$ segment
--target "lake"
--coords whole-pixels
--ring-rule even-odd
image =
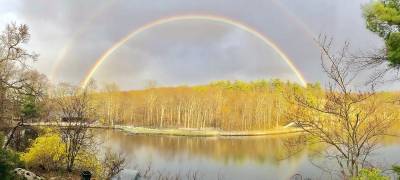
[[[95,130],[96,134],[102,141],[102,152],[109,148],[116,152],[121,152],[126,156],[127,168],[132,169],[145,169],[150,166],[152,172],[173,175],[180,174],[184,176],[187,174],[196,172],[201,179],[226,179],[230,180],[253,179],[273,179],[277,180],[290,179],[296,174],[301,174],[302,178],[321,179],[334,179],[338,176],[328,174],[322,170],[325,168],[334,168],[335,164],[331,161],[327,160],[319,153],[324,150],[323,146],[305,142],[306,137],[301,134],[245,137],[197,137],[175,136],[143,135],[131,134],[115,130]],[[381,146],[372,156],[371,162],[376,165],[383,168],[388,167],[392,164],[396,163],[400,163],[400,138],[390,138],[382,141]]]

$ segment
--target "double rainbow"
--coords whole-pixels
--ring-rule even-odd
[[[234,26],[242,30],[251,34],[255,37],[261,40],[266,46],[273,48],[276,52],[287,64],[296,76],[301,84],[301,85],[306,86],[306,80],[288,56],[272,41],[270,39],[253,28],[244,24],[244,23],[224,17],[211,15],[183,15],[179,16],[166,17],[156,20],[144,25],[139,28],[134,30],[122,38],[103,53],[96,61],[96,62],[90,69],[87,73],[84,79],[81,83],[82,87],[87,86],[90,80],[93,76],[97,70],[107,59],[113,52],[122,46],[127,42],[133,38],[141,33],[154,27],[173,22],[187,20],[204,20],[227,24]]]

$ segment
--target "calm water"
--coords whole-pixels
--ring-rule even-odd
[[[170,136],[142,135],[135,135],[113,130],[96,130],[98,136],[103,142],[104,149],[109,148],[116,152],[121,152],[125,154],[127,159],[128,168],[133,169],[143,169],[150,165],[153,172],[161,172],[164,174],[184,174],[195,171],[200,175],[201,179],[218,179],[218,176],[228,180],[255,179],[289,179],[296,174],[300,174],[304,177],[314,179],[330,179],[331,176],[312,164],[316,164],[328,167],[334,167],[331,163],[318,154],[324,149],[324,147],[315,145],[308,145],[304,142],[305,138],[301,135],[260,136],[256,137],[192,137]],[[382,146],[373,157],[373,164],[384,165],[400,162],[400,139],[396,138],[392,138],[382,142]]]

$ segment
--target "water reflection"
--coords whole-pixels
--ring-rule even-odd
[[[305,147],[305,136],[297,134],[297,135],[270,136],[248,137],[195,137],[173,136],[143,135],[131,135],[124,133],[112,131],[106,131],[100,134],[101,138],[105,140],[105,144],[112,145],[119,145],[119,148],[125,151],[128,150],[133,153],[142,149],[146,149],[148,151],[155,151],[158,153],[170,158],[176,158],[183,155],[197,156],[198,157],[206,158],[227,164],[233,163],[240,164],[246,161],[251,161],[263,164],[267,162],[276,164],[280,161],[289,158],[294,161],[301,157]]]
[[[203,174],[202,179],[215,179],[222,173],[225,179],[287,179],[298,173],[314,179],[321,179],[323,171],[312,164],[310,160],[317,161],[324,161],[324,157],[319,154],[325,149],[321,144],[317,144],[307,141],[305,134],[299,134],[272,136],[244,137],[195,137],[173,136],[143,135],[135,135],[113,130],[95,130],[100,140],[104,141],[103,146],[126,154],[129,168],[145,167],[150,162],[156,171],[165,172],[170,174],[177,173],[183,173],[196,170]],[[383,139],[382,144],[386,146],[395,146],[395,149],[400,150],[399,137]]]

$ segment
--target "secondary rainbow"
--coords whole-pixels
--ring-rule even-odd
[[[83,23],[81,27],[80,25],[69,38],[61,49],[57,56],[53,65],[49,76],[50,80],[55,80],[60,67],[61,66],[70,50],[75,44],[78,40],[79,36],[84,35],[82,34],[87,33],[96,18],[97,18],[101,15],[112,6],[115,2],[115,0],[110,0],[103,4],[99,7],[97,9],[93,10],[93,12]]]
[[[85,77],[81,83],[82,87],[86,87],[90,80],[97,70],[102,64],[112,53],[131,39],[137,35],[147,30],[160,25],[172,22],[187,20],[204,20],[218,22],[231,25],[251,34],[256,37],[262,41],[268,46],[274,49],[277,54],[286,62],[289,67],[294,73],[298,79],[302,86],[306,86],[306,80],[287,55],[272,41],[264,35],[259,32],[253,28],[250,27],[241,22],[224,17],[212,15],[182,15],[180,16],[175,16],[162,18],[151,22],[142,26],[135,30],[134,30],[122,38],[112,46],[104,52],[102,54],[96,61],[96,62],[88,72]]]

